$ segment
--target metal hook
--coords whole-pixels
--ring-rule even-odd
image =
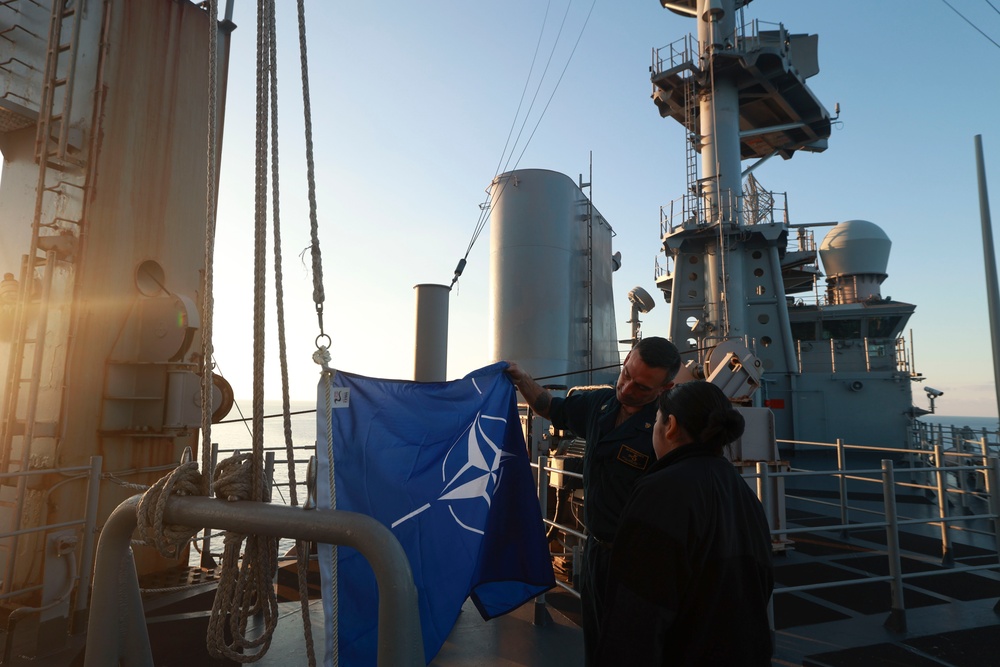
[[[318,468],[316,456],[312,455],[309,460],[306,473],[306,480],[307,496],[303,506],[303,510],[318,509],[317,496],[317,468]]]

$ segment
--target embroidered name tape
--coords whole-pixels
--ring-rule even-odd
[[[632,467],[643,470],[649,465],[649,456],[627,446],[622,444],[617,455],[618,460]]]

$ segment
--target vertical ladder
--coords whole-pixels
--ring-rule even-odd
[[[594,209],[592,199],[592,153],[588,182],[583,184],[581,175],[579,186],[582,190],[585,186],[588,191],[586,198],[587,251],[587,272],[586,285],[588,297],[587,302],[587,354],[588,382],[589,386],[593,384],[593,368],[595,363],[594,344],[594,292],[593,259],[594,250],[593,243],[593,237]]]
[[[68,144],[73,98],[73,84],[75,77],[82,13],[79,8],[80,2],[74,2],[72,7],[67,8],[67,0],[55,0],[50,18],[43,87],[36,138],[35,156],[37,160],[56,158],[60,162],[68,162],[82,167],[82,160],[69,157]]]
[[[58,423],[40,423],[37,417],[50,310],[53,299],[53,279],[57,267],[64,267],[73,261],[83,214],[85,178],[85,150],[72,157],[69,140],[74,80],[82,14],[77,3],[67,9],[67,0],[55,0],[52,9],[34,154],[39,166],[30,250],[23,258],[8,367],[0,444],[0,473],[27,471],[31,466],[33,441],[39,437],[57,437]],[[12,500],[8,486],[15,484],[9,477],[0,484],[4,497],[0,502],[0,533],[15,533],[23,528],[28,480],[27,476],[18,476]],[[15,534],[0,541],[1,571],[0,592],[9,594],[16,586],[14,568],[19,536]]]
[[[700,224],[700,179],[698,171],[698,160],[700,140],[699,128],[695,127],[696,117],[697,95],[695,87],[695,76],[689,72],[684,82],[684,127],[687,134],[685,144],[685,164],[686,186],[684,220],[690,220],[693,216]]]

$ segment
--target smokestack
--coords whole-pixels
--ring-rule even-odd
[[[446,382],[447,366],[448,313],[450,287],[445,285],[431,284],[419,284],[414,287],[416,291],[416,310],[414,380],[420,382]]]

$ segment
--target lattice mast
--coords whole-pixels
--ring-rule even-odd
[[[772,196],[753,184],[753,197],[745,197],[743,183],[753,166],[743,172],[743,159],[765,160],[776,154],[788,158],[797,150],[823,151],[829,134],[830,116],[803,81],[816,72],[816,36],[788,34],[780,24],[776,30],[758,30],[757,23],[744,27],[739,10],[750,0],[690,0],[662,3],[665,8],[696,20],[697,44],[689,37],[654,52],[652,72],[653,98],[662,116],[679,121],[688,133],[686,195],[669,207],[662,229],[665,253],[673,259],[671,271],[657,279],[671,308],[670,337],[682,346],[703,351],[732,338],[774,342],[772,368],[787,371],[795,365],[786,309],[782,262],[789,227],[787,219],[776,219]],[[762,212],[756,205],[763,201],[772,201]]]
[[[738,252],[727,253],[727,237],[738,234],[742,228],[741,209],[741,164],[739,130],[739,101],[735,78],[716,71],[715,55],[729,46],[736,31],[735,2],[716,3],[707,1],[698,2],[698,67],[708,75],[707,86],[698,97],[701,178],[696,187],[702,199],[707,224],[718,227],[721,242],[717,253],[706,258],[706,278],[709,284],[718,286],[720,291],[709,300],[708,318],[717,323],[722,337],[739,338],[747,334],[741,303],[746,301],[743,281],[731,279],[742,274],[742,254]],[[712,6],[718,4],[731,5],[725,9]]]

